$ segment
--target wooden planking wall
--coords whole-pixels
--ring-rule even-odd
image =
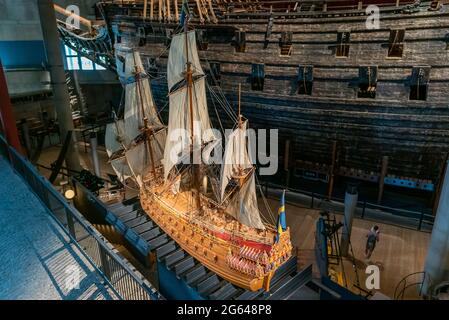
[[[266,128],[280,128],[280,140],[279,153],[283,151],[283,141],[288,138],[293,142],[293,158],[319,163],[330,163],[332,140],[339,140],[340,165],[374,172],[379,171],[380,160],[383,155],[390,155],[389,174],[436,180],[449,140],[449,51],[447,47],[447,36],[449,32],[449,16],[446,12],[438,13],[425,12],[412,15],[381,15],[381,30],[366,30],[364,18],[357,17],[349,18],[290,21],[275,21],[268,47],[263,48],[267,21],[229,20],[226,24],[246,31],[246,53],[236,53],[230,43],[209,43],[207,51],[199,51],[206,70],[208,60],[221,62],[221,88],[232,104],[236,104],[237,83],[243,83],[242,109],[253,127]],[[427,101],[409,101],[409,81],[413,66],[431,65],[430,82]],[[358,67],[363,65],[378,65],[378,79],[376,99],[357,99]],[[314,79],[312,96],[296,95],[297,65],[314,65]],[[399,59],[387,59],[389,28],[406,28],[403,58]],[[251,91],[250,76],[252,63],[265,63],[265,83],[263,92]],[[351,31],[349,58],[335,58],[337,30]],[[150,43],[140,49],[145,56],[157,57],[160,70],[164,73],[166,61],[165,44]],[[279,37],[283,31],[293,31],[293,45],[292,56],[280,57]],[[166,105],[166,84],[164,80],[157,80],[153,84],[155,98],[159,106]],[[210,110],[211,117],[215,118],[214,111]]]

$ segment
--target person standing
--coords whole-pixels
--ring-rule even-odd
[[[367,238],[365,253],[366,260],[369,260],[374,250],[376,245],[379,240],[379,232],[380,234],[379,227],[375,224],[370,230],[366,236]]]

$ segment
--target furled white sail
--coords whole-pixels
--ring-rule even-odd
[[[260,214],[258,207],[256,191],[255,184],[255,173],[251,171],[251,175],[246,182],[239,191],[230,202],[229,206],[226,208],[226,212],[235,218],[241,223],[250,227],[262,230],[265,230],[265,227],[261,219]]]
[[[167,138],[165,147],[164,162],[164,175],[166,180],[170,171],[176,164],[180,163],[184,156],[189,152],[191,144],[191,116],[188,91],[186,86],[170,94],[169,120]],[[216,139],[212,129],[208,112],[205,85],[205,76],[193,82],[192,91],[192,106],[194,126],[193,135],[194,139],[193,144],[195,148]]]
[[[184,79],[185,77],[184,73],[186,69],[187,58],[186,51],[186,33],[182,33],[173,36],[171,42],[167,67],[167,78],[169,91],[178,83]],[[188,59],[191,64],[194,77],[198,75],[204,75],[200,62],[197,50],[195,31],[187,31]]]
[[[220,190],[220,194],[222,202],[223,201],[226,188],[233,176],[238,174],[239,169],[244,170],[252,167],[252,163],[248,152],[246,140],[246,136],[247,120],[241,124],[241,127],[234,130],[228,137],[225,148],[225,152],[223,157],[223,161],[221,173]]]

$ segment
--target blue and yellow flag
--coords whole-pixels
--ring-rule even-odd
[[[280,206],[278,210],[277,232],[276,241],[276,242],[279,240],[280,236],[287,228],[286,224],[285,207],[285,190],[284,190],[281,197],[281,201]]]
[[[189,10],[188,1],[186,0],[184,0],[182,4],[182,7],[180,19],[180,25],[183,26],[189,18],[190,13]]]

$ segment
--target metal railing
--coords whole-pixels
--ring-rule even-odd
[[[157,300],[163,298],[151,284],[123,258],[119,254],[109,242],[55,189],[47,179],[39,174],[35,167],[14,149],[8,145],[4,137],[0,134],[0,154],[6,158],[17,173],[21,176],[47,208],[50,215],[69,237],[71,241],[104,279],[106,284],[110,287],[119,299],[130,300]]]
[[[423,272],[418,272],[412,273],[408,275],[401,279],[395,289],[394,296],[394,300],[403,300],[405,295],[408,290],[415,287],[417,289],[417,293],[418,297],[422,297],[423,291],[423,284],[426,282],[430,283],[430,277],[426,272],[422,271]]]
[[[434,221],[434,215],[425,212],[424,208],[420,211],[416,211],[390,207],[371,203],[364,201],[358,201],[356,209],[356,216],[362,219],[377,221],[387,224],[396,225],[402,227],[415,229],[419,231],[431,232]],[[289,191],[286,196],[286,202],[294,205],[298,205],[313,209],[320,209],[332,211],[336,213],[344,213],[344,199],[335,197],[329,198],[325,195],[314,192],[291,188],[265,181],[260,181],[262,190],[268,198],[270,189],[280,190],[285,189]]]

